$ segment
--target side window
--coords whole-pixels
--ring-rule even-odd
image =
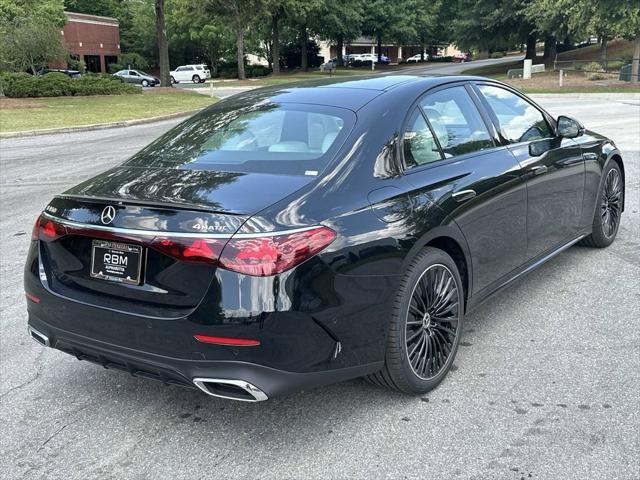
[[[479,85],[479,89],[498,119],[504,137],[511,143],[517,143],[552,137],[552,132],[543,114],[536,108],[518,95],[499,87],[484,85]]]
[[[441,90],[426,96],[420,103],[430,123],[446,157],[450,157],[494,147],[494,143],[480,114],[464,87],[460,86]]]
[[[412,113],[403,136],[403,146],[405,162],[408,167],[419,166],[442,159],[442,157],[434,138],[421,112],[416,108]]]

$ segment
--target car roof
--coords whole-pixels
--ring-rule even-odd
[[[295,82],[283,85],[256,89],[231,97],[241,101],[261,101],[268,100],[276,102],[311,104],[341,107],[356,111],[377,97],[387,92],[396,92],[401,95],[403,91],[412,95],[436,86],[457,81],[470,80],[487,80],[482,77],[462,76],[429,76],[407,75],[375,75],[371,76],[332,78]],[[406,92],[407,88],[412,93]]]

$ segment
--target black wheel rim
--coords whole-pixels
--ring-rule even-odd
[[[407,314],[405,339],[408,359],[414,373],[423,380],[431,379],[440,373],[446,366],[453,350],[458,333],[461,296],[461,291],[452,272],[445,265],[437,264],[429,267],[420,277],[413,290]]]
[[[619,173],[616,169],[612,169],[607,174],[602,194],[601,211],[601,217],[603,233],[609,238],[615,234],[619,223],[622,206],[622,186]]]

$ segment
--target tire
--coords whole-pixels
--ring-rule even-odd
[[[200,82],[200,77],[198,75],[194,75],[192,78],[192,82],[195,84],[201,83]]]
[[[143,88],[144,87],[148,87],[149,86],[149,82],[146,80],[142,80],[141,84]]]
[[[417,255],[406,271],[395,298],[387,337],[384,368],[379,372],[368,376],[367,380],[375,384],[385,386],[409,394],[423,394],[435,388],[442,381],[453,364],[462,333],[464,316],[464,293],[462,281],[456,265],[450,256],[440,249],[427,247]],[[435,357],[429,354],[436,353]],[[425,305],[427,311],[424,315]]]
[[[179,82],[176,82],[173,76],[170,77],[170,82],[171,84],[175,84]]]
[[[604,169],[598,191],[597,203],[592,224],[592,231],[590,235],[584,238],[581,242],[583,245],[596,248],[604,248],[609,246],[614,241],[618,231],[620,223],[624,198],[624,189],[622,173],[618,164],[614,161],[610,161]]]

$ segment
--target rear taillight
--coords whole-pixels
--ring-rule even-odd
[[[324,249],[332,243],[336,236],[334,231],[326,227],[318,227],[306,231],[266,237],[250,238],[232,238],[224,248],[219,260],[219,267],[236,272],[254,276],[269,276],[284,272],[307,260]]]
[[[154,249],[177,260],[192,263],[200,263],[214,265],[224,269],[252,276],[270,276],[287,271],[312,257],[330,245],[336,237],[336,233],[328,227],[321,226],[302,231],[278,235],[266,236],[253,235],[249,237],[240,235],[229,240],[225,238],[177,237],[169,236],[141,237],[135,234],[99,230],[91,227],[66,226],[41,215],[36,221],[32,234],[32,239],[51,242],[65,235],[77,235],[121,241],[131,241]]]
[[[32,233],[32,240],[53,241],[67,234],[66,228],[60,223],[51,220],[41,215],[36,221]]]
[[[182,261],[188,262],[199,263],[216,264],[226,240],[210,239],[200,239],[165,237],[155,237],[149,246],[169,256]]]

